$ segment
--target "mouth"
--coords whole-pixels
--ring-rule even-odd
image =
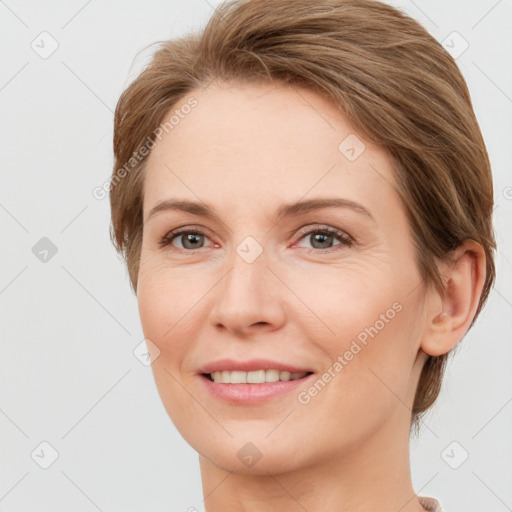
[[[233,406],[255,406],[276,400],[294,400],[296,393],[291,393],[301,387],[311,384],[316,375],[313,371],[291,372],[285,370],[265,369],[248,371],[234,370],[219,370],[211,372],[204,372],[197,374],[206,392],[210,397],[223,404]]]
[[[203,377],[216,384],[250,384],[259,385],[277,382],[288,382],[302,379],[314,373],[310,371],[302,372],[297,372],[281,371],[277,369],[261,369],[247,372],[238,370],[229,371],[231,370],[218,371],[199,374]]]
[[[243,360],[227,358],[210,362],[198,369],[197,375],[205,390],[212,398],[226,404],[235,405],[251,405],[277,399],[289,399],[293,396],[292,391],[302,386],[306,386],[308,381],[314,379],[315,372],[310,368],[282,361],[259,358]]]

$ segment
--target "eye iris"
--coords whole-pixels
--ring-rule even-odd
[[[188,249],[195,249],[199,246],[196,245],[188,246],[186,245],[191,242],[193,245],[195,241],[196,243],[198,239],[198,238],[203,236],[203,235],[196,233],[189,233],[187,234],[182,236],[181,238],[183,243],[183,247],[187,248]]]
[[[180,239],[184,249],[193,250],[203,247],[205,235],[203,233],[194,231],[182,231],[181,234],[179,232],[167,235],[161,242],[162,245],[174,245],[173,240]],[[331,247],[334,238],[339,238],[342,245],[352,245],[350,240],[346,240],[337,232],[332,232],[324,229],[311,232],[308,235],[310,241],[315,249],[326,249]]]
[[[327,234],[320,232],[318,232],[311,235],[311,240],[316,242],[317,241],[321,242],[320,243],[320,244],[328,242],[332,242],[333,236],[334,235]],[[323,246],[321,247],[314,247],[317,248],[321,248],[319,249],[328,248]],[[311,245],[315,246],[315,242]]]

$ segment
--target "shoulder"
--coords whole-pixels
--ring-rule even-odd
[[[437,499],[430,497],[425,496],[421,496],[417,495],[418,499],[421,505],[429,512],[445,512],[440,503]]]

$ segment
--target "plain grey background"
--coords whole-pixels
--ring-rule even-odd
[[[147,46],[202,26],[220,2],[212,0],[155,0],[150,2],[82,0],[45,2],[10,0],[0,2],[1,101],[0,144],[2,183],[0,190],[0,218],[2,234],[0,293],[2,339],[1,366],[1,449],[0,510],[4,512],[39,511],[167,511],[204,510],[197,454],[181,437],[164,411],[149,369],[132,353],[143,339],[135,296],[131,293],[125,269],[109,241],[109,198],[95,199],[92,191],[109,179],[112,166],[112,122],[116,99],[156,49]],[[467,82],[493,166],[496,205],[494,219],[498,245],[496,286],[476,326],[468,333],[449,367],[440,400],[426,418],[420,439],[411,441],[411,459],[414,487],[418,494],[437,497],[448,512],[512,511],[512,170],[512,33],[512,1],[405,0],[390,2],[415,18],[437,39],[450,47]]]

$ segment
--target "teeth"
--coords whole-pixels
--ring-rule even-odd
[[[247,383],[247,373],[242,371],[232,371],[230,374],[230,383],[236,384],[239,383]],[[228,373],[229,375],[229,372],[225,372]],[[223,380],[224,382],[224,377]]]
[[[210,374],[213,381],[217,383],[237,384],[241,383],[258,384],[270,382],[296,380],[305,376],[308,372],[292,373],[285,371],[281,371],[273,369],[269,369],[267,370],[259,370],[247,372],[243,371],[217,371]]]
[[[257,370],[259,371],[255,371],[247,372],[247,383],[251,383],[252,384],[257,383],[261,383],[266,382],[266,371],[264,370]]]

